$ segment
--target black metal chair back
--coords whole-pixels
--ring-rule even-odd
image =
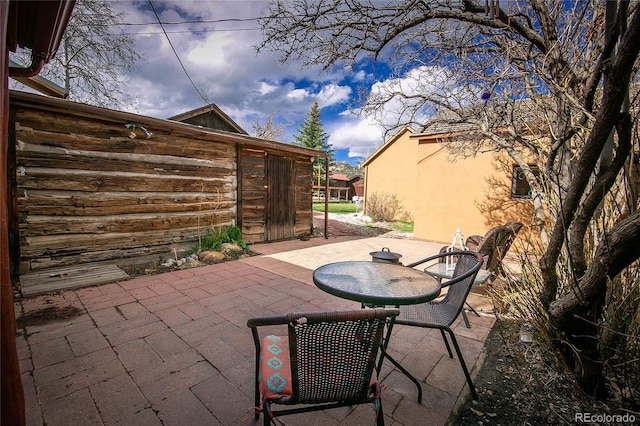
[[[450,280],[443,284],[447,289],[447,293],[442,299],[417,305],[400,306],[400,314],[396,319],[395,324],[439,329],[450,357],[453,357],[445,332],[449,333],[451,339],[472,394],[475,400],[477,395],[468,370],[451,326],[462,310],[478,271],[483,263],[483,258],[479,253],[471,251],[459,251],[454,254],[457,258],[456,265]],[[441,257],[452,255],[451,253],[440,253],[407,266],[415,266],[431,260],[437,260]]]
[[[462,310],[478,271],[482,265],[482,259],[476,252],[456,252],[457,261],[451,279],[443,284],[447,287],[447,292],[443,299],[438,302],[442,309],[442,316],[440,322],[449,325],[453,323]]]
[[[247,324],[251,328],[256,350],[256,365],[255,398],[256,406],[262,406],[264,423],[268,425],[272,417],[358,404],[376,402],[378,424],[384,424],[374,368],[387,320],[399,314],[399,309],[376,308],[352,311],[305,313],[298,313],[282,316],[250,319]],[[279,381],[290,380],[290,395],[286,392],[274,395],[267,395],[265,382],[270,380],[261,369],[261,362],[265,356],[270,356],[265,346],[271,344],[258,331],[261,326],[286,325],[289,352],[290,376],[279,370]],[[272,404],[292,405],[312,404],[308,406],[274,411]],[[284,334],[276,337],[268,336],[275,341],[285,338]],[[282,382],[277,387],[283,389]]]

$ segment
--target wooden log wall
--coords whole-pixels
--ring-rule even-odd
[[[296,158],[296,165],[295,184],[296,188],[295,195],[295,207],[296,211],[295,224],[295,234],[298,236],[304,236],[308,235],[312,232],[313,224],[312,196],[313,174],[313,161],[308,157],[302,157],[300,156]]]
[[[235,223],[237,203],[237,179],[236,144],[216,141],[209,137],[187,135],[160,128],[147,128],[153,134],[148,140],[142,130],[135,128],[136,138],[129,138],[130,131],[121,123],[54,111],[41,110],[19,105],[12,108],[12,120],[16,157],[16,189],[21,273],[45,268],[143,255],[168,253],[175,244],[192,243],[211,226],[220,226]]]
[[[246,242],[256,242],[265,240],[266,213],[265,209],[267,200],[265,186],[267,185],[265,171],[265,161],[266,151],[262,149],[250,148],[242,148],[238,153],[239,171],[240,200],[239,211],[239,223],[241,227],[243,238]]]

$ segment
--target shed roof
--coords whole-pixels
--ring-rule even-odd
[[[243,134],[201,127],[166,119],[160,119],[133,113],[120,111],[59,99],[24,92],[10,91],[11,103],[44,110],[65,113],[71,112],[85,117],[98,119],[109,122],[121,123],[124,129],[126,124],[135,124],[139,126],[143,126],[151,132],[162,130],[175,132],[185,136],[191,136],[203,139],[210,139],[221,142],[250,146],[267,150],[274,150],[288,152],[306,156],[328,158],[327,154],[322,151],[259,138]]]
[[[540,97],[535,99],[522,99],[509,102],[489,102],[467,106],[456,110],[444,109],[437,112],[424,126],[421,132],[412,136],[424,139],[431,139],[440,138],[444,136],[448,137],[475,132],[479,130],[478,117],[486,115],[494,128],[505,127],[519,121],[524,131],[530,130],[537,119],[541,106],[549,102],[548,97]],[[513,112],[517,112],[516,117]]]
[[[65,98],[68,96],[68,90],[54,82],[47,79],[39,75],[25,76],[15,75],[17,76],[10,76],[15,80],[43,94],[54,97]],[[15,68],[19,68],[22,66],[10,59],[9,60],[10,67]]]
[[[477,125],[468,122],[464,122],[463,119],[465,108],[457,111],[446,110],[442,110],[436,113],[425,125],[423,131],[416,136],[428,136],[448,134],[452,134],[477,130]]]
[[[191,118],[206,114],[211,113],[217,116],[224,122],[239,133],[246,134],[248,133],[242,128],[221,109],[216,105],[216,104],[212,103],[186,112],[185,112],[169,118],[169,120],[183,122]]]

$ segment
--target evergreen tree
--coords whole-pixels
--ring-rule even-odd
[[[326,153],[329,157],[329,161],[332,161],[334,153],[332,146],[328,141],[329,135],[324,132],[317,101],[312,106],[308,116],[298,130],[298,134],[294,136],[296,140],[293,144],[297,145],[320,150]],[[317,157],[314,164],[315,167],[324,167],[324,161],[320,161]]]

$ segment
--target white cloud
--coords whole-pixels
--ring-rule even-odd
[[[197,42],[195,46],[188,52],[187,59],[190,62],[195,64],[220,66],[225,63],[225,47],[231,43],[225,34],[221,33],[215,33],[201,42]]]
[[[300,102],[304,100],[309,98],[310,96],[309,92],[305,89],[293,89],[287,93],[286,98],[291,101],[296,102]]]
[[[353,77],[351,77],[354,82],[360,82],[364,81],[367,77],[367,73],[363,70],[361,70],[356,73],[351,76]]]
[[[408,71],[404,76],[397,78],[390,78],[373,84],[370,91],[368,102],[381,105],[376,112],[374,118],[388,127],[395,127],[400,124],[413,123],[421,124],[426,122],[440,103],[456,108],[466,105],[477,100],[479,89],[471,86],[461,86],[448,69],[432,66],[421,66]]]
[[[348,150],[348,157],[363,160],[375,151],[383,142],[383,129],[377,124],[367,119],[357,119],[353,117],[349,117],[337,124],[330,131],[329,143],[336,149],[344,149]]]
[[[372,154],[377,148],[383,144],[385,136],[385,130],[413,121],[420,123],[428,121],[429,111],[420,108],[421,97],[462,98],[461,93],[462,89],[451,79],[446,71],[436,67],[422,66],[411,70],[402,77],[398,78],[388,78],[374,83],[370,90],[369,100],[379,102],[379,108],[368,117],[354,117],[352,113],[345,111],[340,114],[340,122],[334,124],[329,141],[335,149],[347,149],[349,157],[363,159]],[[361,115],[363,111],[355,111]],[[388,137],[394,136],[390,133]]]
[[[260,82],[258,90],[259,95],[267,95],[270,93],[274,92],[278,87],[278,86],[264,82]]]
[[[349,86],[341,86],[337,84],[331,83],[329,85],[323,86],[317,96],[318,100],[319,107],[323,108],[327,106],[330,106],[348,101],[350,95],[352,91]]]

